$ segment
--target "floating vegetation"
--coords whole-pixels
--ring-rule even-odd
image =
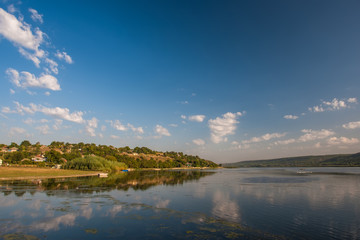
[[[11,233],[13,234],[8,234],[0,236],[1,239],[6,240],[38,240],[40,239],[35,236],[31,235],[26,235],[19,233]]]
[[[97,234],[98,230],[94,228],[90,228],[92,229],[85,229],[85,232],[91,234]]]

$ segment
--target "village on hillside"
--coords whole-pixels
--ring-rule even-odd
[[[0,158],[2,166],[29,166],[52,167],[59,168],[64,164],[74,159],[83,157],[89,155],[102,157],[111,161],[122,162],[131,168],[161,168],[184,167],[218,167],[215,163],[201,158],[197,156],[186,155],[181,152],[164,152],[154,151],[146,147],[136,147],[132,150],[129,146],[117,148],[113,146],[91,144],[87,143],[66,143],[53,141],[50,145],[46,146],[39,143],[32,144],[27,140],[23,140],[20,145],[13,142],[10,145],[0,144],[1,151]]]

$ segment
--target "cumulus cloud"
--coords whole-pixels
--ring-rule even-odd
[[[80,111],[72,112],[72,114],[68,108],[59,108],[61,107],[50,108],[39,105],[36,108],[37,111],[53,117],[57,119],[62,119],[73,122],[78,123],[84,123],[83,114],[84,113]]]
[[[199,138],[197,139],[192,140],[193,143],[199,146],[201,146],[205,145],[205,141],[202,139]]]
[[[117,130],[122,131],[133,130],[131,131],[141,134],[145,133],[142,127],[135,127],[131,124],[129,123],[126,125],[122,124],[119,120],[114,120],[116,121],[109,121],[112,127],[116,129]]]
[[[66,63],[71,64],[73,63],[73,61],[71,57],[72,56],[70,56],[65,52],[56,51],[58,52],[54,55],[58,58],[65,61]]]
[[[334,111],[343,109],[348,108],[351,106],[348,104],[353,104],[357,103],[357,99],[355,98],[351,98],[340,100],[336,98],[332,99],[334,100],[328,101],[322,101],[322,103],[320,105],[312,107],[309,107],[308,110],[314,112],[315,112]]]
[[[254,137],[249,140],[246,140],[242,141],[243,144],[256,143],[264,141],[268,141],[275,138],[280,138],[286,135],[286,133],[267,133],[259,137]]]
[[[171,136],[171,135],[167,129],[160,125],[156,125],[155,130],[155,132],[161,136],[163,135],[164,136]]]
[[[49,89],[54,91],[58,91],[61,90],[60,86],[57,80],[54,76],[47,74],[41,74],[40,77],[36,77],[35,75],[25,71],[20,72],[20,74],[17,70],[10,68],[6,69],[6,73],[9,77],[11,82],[18,87],[24,88],[25,89],[29,87],[33,87]]]
[[[205,115],[191,115],[193,116],[189,116],[188,119],[189,121],[202,122],[204,121],[205,117]]]
[[[114,121],[110,121],[111,126],[117,130],[122,131],[126,131],[127,129],[128,128],[119,121],[120,120],[116,120]]]
[[[5,38],[11,42],[18,47],[21,54],[26,55],[25,53],[28,53],[28,58],[32,56],[34,63],[38,62],[38,57],[44,57],[44,51],[39,48],[41,43],[43,42],[43,32],[36,28],[34,34],[32,31],[29,24],[17,19],[15,16],[5,11],[4,9],[0,8],[0,34]],[[34,52],[30,53],[23,49],[25,48]]]
[[[61,119],[77,123],[84,123],[85,121],[82,116],[83,116],[83,112],[79,111],[76,111],[71,113],[69,109],[67,108],[61,108],[59,107],[51,108],[40,105],[35,105],[37,104],[30,103],[29,106],[25,106],[17,102],[14,102],[16,106],[16,110],[12,110],[9,108],[7,106],[5,110],[3,107],[2,111],[5,113],[17,113],[22,115],[26,113],[31,114],[35,114],[33,113],[39,112],[52,117],[56,119]]]
[[[284,118],[287,119],[294,120],[298,119],[298,116],[294,115],[285,115]]]
[[[359,143],[359,139],[355,138],[350,138],[342,137],[336,138],[338,137],[332,137],[328,140],[328,144],[331,145],[348,145],[355,144]]]
[[[300,136],[299,141],[301,142],[314,141],[312,140],[322,139],[326,138],[335,134],[335,132],[326,129],[322,129],[318,131],[310,129],[303,129],[302,132],[305,133],[304,135]]]
[[[30,8],[29,9],[30,14],[31,12],[31,17],[34,22],[44,23],[43,22],[43,15],[38,13],[37,10]]]
[[[356,121],[358,122],[350,122],[346,124],[343,124],[342,127],[346,129],[353,129],[360,128],[360,121]]]
[[[241,112],[233,113],[230,112],[223,114],[222,117],[218,117],[214,119],[210,119],[208,122],[208,125],[210,129],[211,133],[211,140],[215,143],[226,142],[227,140],[226,136],[234,134],[236,129],[236,124],[239,123],[237,120],[238,117],[243,115],[242,114]]]

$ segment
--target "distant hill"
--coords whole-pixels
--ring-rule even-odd
[[[101,157],[107,160],[124,163],[130,168],[186,168],[219,167],[215,162],[203,159],[198,156],[187,155],[181,152],[168,151],[164,152],[152,150],[146,147],[136,147],[133,149],[127,146],[119,148],[105,145],[97,145],[93,143],[69,143],[54,141],[48,146],[38,143],[32,144],[27,140],[25,140],[19,145],[13,142],[10,145],[0,144],[0,159],[2,159],[4,164],[48,166],[50,167],[59,164],[64,164],[78,158],[82,158],[89,155]]]
[[[357,166],[360,167],[360,153],[356,153],[354,154],[341,154],[331,155],[309,156],[305,156],[282,158],[265,160],[261,160],[245,161],[233,163],[226,163],[221,166],[231,168],[260,167],[353,167]]]

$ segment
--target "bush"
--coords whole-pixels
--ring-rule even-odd
[[[65,169],[85,170],[102,171],[119,171],[123,170],[127,168],[126,164],[125,164],[121,162],[116,162],[107,160],[104,158],[96,156],[92,156],[88,155],[83,158],[76,158],[69,162],[62,167]]]

